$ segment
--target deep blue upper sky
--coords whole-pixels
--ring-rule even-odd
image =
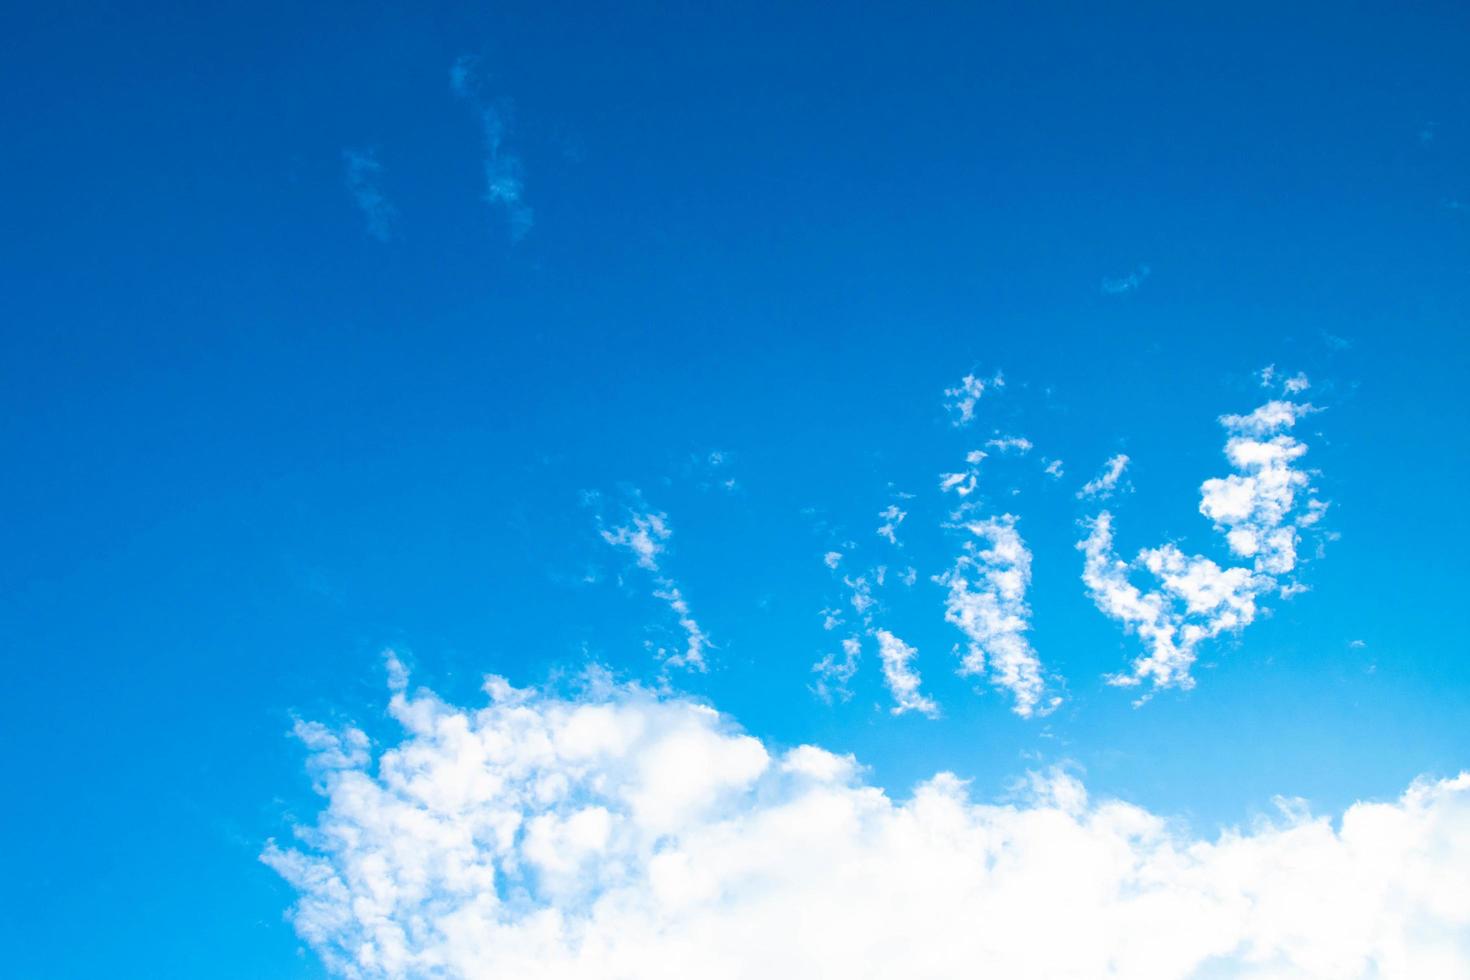
[[[1470,669],[1463,654],[1467,339],[1470,297],[1470,14],[1462,4],[1112,8],[1031,5],[868,9],[735,5],[122,5],[59,2],[8,11],[3,36],[0,162],[0,643],[12,696],[0,724],[10,769],[0,825],[0,944],[17,976],[319,976],[280,914],[292,895],[255,856],[314,805],[288,730],[295,715],[383,726],[380,650],[403,649],[424,681],[467,701],[485,670],[528,685],[594,658],[634,678],[654,675],[643,641],[668,613],[597,535],[596,491],[611,518],[636,493],[674,526],[667,563],[717,646],[709,675],[676,678],[767,739],[854,751],[893,792],[950,767],[989,793],[1039,759],[1085,768],[1091,787],[1209,825],[1246,819],[1280,792],[1329,808],[1469,764]],[[827,707],[807,691],[812,661],[832,646],[818,611],[841,597],[820,556],[845,537],[876,554],[875,516],[896,489],[916,493],[909,527],[946,555],[934,482],[973,446],[945,420],[940,393],[972,369],[1009,380],[978,426],[1024,434],[1067,467],[1062,483],[1029,482],[1020,512],[1035,561],[1033,644],[1067,682],[1067,704],[1047,720],[1021,721],[997,694],[955,677],[939,588],[921,580],[907,628],[945,717],[888,716],[870,650],[852,702]],[[1195,691],[1167,692],[1139,710],[1100,680],[1137,651],[1082,593],[1075,488],[1115,452],[1129,453],[1136,493],[1117,505],[1124,551],[1170,539],[1211,548],[1196,488],[1224,470],[1217,417],[1262,400],[1251,373],[1269,363],[1312,376],[1311,452],[1336,536],[1304,575],[1312,589],[1206,653]],[[499,161],[518,160],[528,231],[486,195],[486,111],[502,125]],[[376,236],[348,181],[352,153],[377,162],[368,176],[392,212]],[[704,461],[721,451],[737,490],[713,487]],[[1100,285],[1147,267],[1137,288],[1117,295]],[[452,90],[454,64],[473,65],[474,91]]]

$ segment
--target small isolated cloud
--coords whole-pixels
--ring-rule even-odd
[[[627,524],[600,530],[601,537],[610,545],[626,550],[633,556],[637,565],[651,574],[654,586],[652,595],[666,604],[673,613],[686,638],[684,650],[675,651],[659,648],[657,653],[666,665],[704,671],[706,667],[704,654],[710,645],[709,639],[693,616],[688,603],[676,582],[661,571],[659,560],[672,533],[664,513],[629,511]]]
[[[988,380],[968,373],[957,386],[944,391],[946,410],[951,414],[952,424],[956,427],[963,427],[973,421],[977,404],[987,389],[998,389],[1003,387],[1005,383],[1002,373],[998,372]]]
[[[921,677],[912,665],[918,651],[885,629],[875,631],[885,682],[896,703],[890,712],[896,715],[912,710],[935,718],[939,712],[937,704],[921,693]]]
[[[907,513],[894,504],[889,506],[879,513],[879,517],[884,523],[876,529],[876,534],[895,546],[899,545],[896,533],[898,527],[907,518]]]
[[[361,732],[309,733],[310,771],[324,803],[314,822],[295,828],[293,841],[269,841],[260,858],[296,891],[288,918],[334,975],[362,980],[413,977],[591,980],[684,980],[691,977],[919,977],[1090,978],[1461,977],[1470,969],[1470,775],[1416,782],[1395,800],[1356,803],[1337,815],[1314,816],[1302,801],[1281,800],[1278,817],[1208,835],[1127,802],[1093,798],[1078,779],[1055,771],[1034,773],[1002,804],[977,801],[963,780],[941,772],[897,797],[867,783],[855,759],[808,744],[777,752],[704,704],[593,678],[581,695],[562,696],[487,679],[488,704],[467,710],[409,686],[398,668],[388,709],[402,734],[373,754]]]
[[[830,569],[836,570],[844,555],[839,551],[828,551],[823,557],[824,564]]]
[[[966,468],[960,472],[941,474],[939,488],[941,492],[952,493],[961,498],[967,497],[977,489],[978,485],[980,463],[988,456],[983,450],[971,450],[965,457]]]
[[[1059,697],[1046,698],[1040,661],[1025,635],[1030,631],[1030,610],[1025,598],[1031,577],[1031,555],[1016,528],[1017,518],[1008,514],[1001,517],[967,523],[963,527],[972,537],[951,569],[935,579],[949,590],[944,615],[969,640],[959,672],[963,675],[988,675],[992,684],[1009,692],[1014,700],[1013,710],[1022,717],[1048,713],[1060,703]]]
[[[1019,455],[1023,455],[1029,452],[1033,447],[1033,443],[1025,437],[1009,436],[1000,436],[987,441],[986,446],[1002,454],[1014,452]]]
[[[348,149],[343,152],[346,186],[355,204],[364,216],[368,233],[380,242],[386,242],[391,239],[397,214],[396,209],[388,202],[381,189],[382,166],[374,149]]]
[[[1117,488],[1130,459],[1127,455],[1119,454],[1108,459],[1098,476],[1085,484],[1076,494],[1078,499],[1106,499],[1112,495]]]
[[[1313,495],[1308,473],[1295,465],[1308,448],[1285,432],[1314,407],[1276,399],[1245,415],[1222,415],[1220,422],[1227,432],[1226,455],[1236,472],[1226,477],[1209,479],[1201,485],[1200,513],[1213,522],[1234,556],[1250,559],[1250,564],[1225,568],[1205,556],[1187,556],[1174,544],[1142,549],[1131,563],[1114,554],[1112,515],[1104,510],[1088,524],[1088,536],[1077,545],[1085,554],[1083,580],[1097,607],[1143,641],[1148,653],[1134,661],[1131,672],[1109,678],[1112,683],[1131,686],[1147,680],[1156,688],[1194,686],[1191,669],[1200,642],[1247,627],[1258,614],[1258,600],[1272,591],[1286,599],[1305,588],[1286,578],[1297,567],[1300,532],[1317,524],[1328,506]],[[1151,589],[1140,589],[1131,578],[1146,573],[1157,584]]]
[[[470,56],[461,56],[451,65],[450,84],[453,93],[474,107],[479,117],[485,150],[483,166],[485,183],[484,200],[493,207],[503,210],[508,221],[512,240],[519,241],[531,229],[534,213],[525,200],[522,161],[507,145],[510,113],[506,101],[488,102],[481,94],[482,86],[478,60]]]
[[[1060,459],[1044,459],[1043,460],[1044,465],[1043,472],[1048,476],[1054,479],[1059,479],[1064,476],[1063,463]]]
[[[1152,272],[1147,265],[1142,265],[1137,269],[1125,276],[1116,278],[1103,278],[1101,285],[1101,289],[1104,294],[1113,295],[1124,295],[1137,291]]]

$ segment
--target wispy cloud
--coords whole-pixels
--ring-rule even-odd
[[[1151,274],[1150,268],[1145,264],[1134,271],[1123,277],[1111,278],[1103,278],[1101,285],[1101,289],[1104,294],[1113,295],[1124,295],[1137,291],[1143,283]]]
[[[1028,453],[1033,447],[1033,443],[1027,438],[1019,436],[998,436],[987,441],[986,446],[1000,453],[1014,453],[1021,455]]]
[[[474,108],[479,118],[485,149],[483,168],[485,181],[484,201],[503,211],[508,221],[512,240],[519,241],[532,227],[534,214],[525,200],[522,162],[519,156],[510,150],[507,144],[510,114],[506,100],[490,101],[484,98],[478,60],[472,56],[460,56],[450,68],[451,91]]]
[[[689,605],[677,583],[662,571],[659,560],[672,533],[664,513],[650,511],[644,512],[629,510],[627,524],[600,529],[600,535],[607,543],[630,553],[638,566],[651,574],[654,586],[652,595],[667,604],[685,634],[686,642],[682,652],[659,648],[656,652],[666,665],[703,672],[707,667],[704,654],[710,645],[709,639],[692,614]]]
[[[348,149],[343,152],[346,186],[354,202],[365,217],[367,230],[372,237],[382,242],[387,242],[392,238],[397,212],[384,196],[380,184],[383,168],[374,149]]]
[[[911,710],[935,718],[939,712],[937,704],[920,692],[921,680],[919,673],[912,665],[918,651],[884,628],[875,631],[885,682],[895,701],[891,713],[897,715]]]
[[[1098,476],[1086,483],[1076,494],[1078,499],[1087,499],[1092,498],[1105,499],[1111,496],[1117,488],[1130,459],[1127,455],[1119,454],[1107,460]]]
[[[562,696],[487,678],[488,704],[467,710],[409,685],[395,660],[389,713],[403,733],[376,754],[359,730],[304,732],[322,809],[290,842],[268,842],[260,858],[297,891],[290,921],[334,974],[364,980],[398,977],[636,977],[650,980],[733,975],[876,977],[977,975],[1033,980],[1058,977],[1468,976],[1470,949],[1462,940],[1470,920],[1470,775],[1417,782],[1395,800],[1355,804],[1339,815],[1313,816],[1302,801],[1281,800],[1279,815],[1215,835],[1195,835],[1185,823],[1118,800],[1092,798],[1078,779],[1057,770],[1029,774],[1002,805],[976,800],[963,780],[941,772],[899,799],[864,781],[858,760],[808,744],[777,752],[707,705],[588,677],[582,694]]]

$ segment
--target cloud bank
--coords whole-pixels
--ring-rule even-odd
[[[1090,798],[1080,782],[1062,773],[1035,774],[1004,803],[976,803],[963,781],[941,772],[899,800],[864,782],[855,760],[808,745],[781,751],[743,733],[711,707],[592,677],[574,697],[514,688],[500,678],[487,679],[488,705],[471,711],[409,688],[404,668],[390,658],[391,714],[402,727],[402,739],[374,757],[362,732],[298,725],[324,808],[292,845],[269,843],[261,857],[298,891],[290,917],[300,935],[340,977],[667,979],[671,978],[882,977],[1128,978],[1443,977],[1470,975],[1470,778],[1417,782],[1395,801],[1354,804],[1335,822],[1287,802],[1276,821],[1204,838],[1135,805]]]

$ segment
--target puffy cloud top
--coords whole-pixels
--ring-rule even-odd
[[[292,921],[336,973],[350,977],[560,978],[929,977],[1085,978],[1282,977],[1446,977],[1470,974],[1470,778],[1416,783],[1396,802],[1355,804],[1335,824],[1287,804],[1279,821],[1206,839],[1131,804],[1090,798],[1078,780],[1063,774],[1038,774],[1006,804],[978,804],[954,775],[938,774],[900,801],[864,783],[854,760],[808,745],[780,752],[747,735],[707,705],[596,679],[575,698],[517,689],[496,678],[487,683],[491,703],[476,710],[455,707],[424,691],[411,693],[395,660],[390,710],[404,736],[373,759],[362,734],[301,726],[326,807],[294,848],[270,844],[262,857],[299,891]]]

